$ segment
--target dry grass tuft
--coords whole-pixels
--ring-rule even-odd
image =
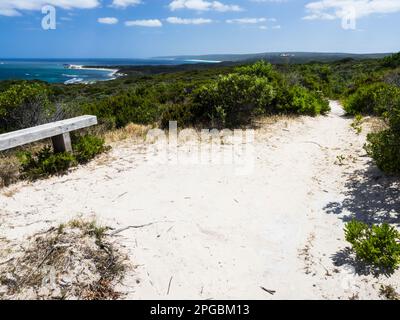
[[[0,152],[0,188],[3,188],[17,182],[20,178],[20,162],[18,159],[17,154],[22,151],[29,151],[33,153],[37,152],[45,146],[51,143],[51,140],[47,139],[41,141],[23,146],[3,152]]]
[[[388,129],[388,127],[384,120],[382,118],[374,117],[365,117],[363,120],[363,124],[365,124],[367,129],[367,133],[370,132],[379,132]]]
[[[17,181],[18,181],[20,173],[20,164],[16,156],[14,155],[0,155],[0,188],[6,187]]]
[[[105,133],[104,132],[104,136],[106,143],[108,143],[115,142],[128,139],[133,139],[142,142],[144,141],[147,133],[152,127],[151,126],[147,126],[135,124],[131,123],[132,124],[129,124],[123,128],[112,130]]]
[[[381,285],[379,295],[387,300],[400,300],[400,296],[392,286],[388,285]]]
[[[75,220],[31,237],[28,244],[19,252],[13,255],[7,262],[0,266],[0,299],[60,299],[107,300],[120,298],[121,294],[114,290],[115,285],[122,279],[126,270],[125,257],[107,238],[106,232],[109,228],[98,226],[94,221]]]
[[[11,198],[19,191],[19,189],[14,187],[15,188],[10,188],[12,187],[8,188],[7,188],[3,191],[0,193],[6,197]]]

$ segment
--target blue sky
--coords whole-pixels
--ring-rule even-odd
[[[208,0],[0,0],[0,57],[21,58],[136,58],[166,55],[226,53],[248,53],[282,51],[355,52],[355,53],[400,51],[400,0],[222,0],[218,1]],[[46,3],[56,7],[56,30],[45,30],[40,26],[44,15],[41,10]]]

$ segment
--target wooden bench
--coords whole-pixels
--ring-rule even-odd
[[[34,127],[16,131],[3,134],[0,135],[0,151],[2,151],[20,146],[41,140],[51,137],[55,153],[56,152],[72,152],[72,148],[70,136],[70,132],[98,124],[97,123],[97,117],[95,116],[86,115],[78,117],[46,124]]]

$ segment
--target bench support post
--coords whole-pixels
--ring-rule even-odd
[[[56,153],[63,152],[72,152],[72,147],[71,140],[69,132],[66,132],[66,133],[52,137],[52,141],[54,150]]]

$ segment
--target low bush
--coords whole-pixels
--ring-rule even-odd
[[[400,135],[391,130],[385,130],[380,132],[374,133],[370,133],[367,137],[368,142],[365,147],[366,150],[369,156],[373,158],[378,168],[385,172],[389,174],[396,174],[400,173]]]
[[[395,69],[385,74],[383,78],[383,81],[388,84],[398,86],[396,87],[400,87],[400,68]]]
[[[303,87],[299,86],[294,86],[289,89],[287,93],[288,95],[288,99],[287,104],[283,107],[282,111],[290,113],[294,113],[315,116],[319,114],[323,114],[330,111],[329,102],[320,94],[316,92],[311,91]]]
[[[360,114],[381,115],[388,111],[395,104],[397,104],[400,99],[400,88],[381,82],[376,83],[359,87],[357,91],[349,96],[344,102],[344,108],[347,113],[353,115]]]
[[[393,227],[385,223],[381,225],[374,225],[370,227],[366,224],[359,221],[354,220],[346,224],[345,229],[345,238],[351,245],[358,258],[376,267],[389,269],[393,270],[397,269],[400,263],[400,232]]]
[[[400,65],[400,52],[398,53],[393,54],[390,56],[386,57],[382,59],[383,63],[382,64],[386,67],[392,68],[399,67]]]
[[[21,177],[30,180],[34,180],[57,174],[65,174],[70,168],[75,166],[79,163],[86,163],[98,154],[107,150],[108,148],[104,146],[104,140],[96,137],[88,135],[77,139],[73,146],[74,153],[62,152],[64,153],[55,153],[48,145],[35,153],[28,151],[20,152],[18,156],[20,163],[22,172]]]
[[[76,164],[76,159],[72,154],[68,153],[54,153],[51,148],[47,146],[42,149],[34,154],[28,151],[22,152],[18,155],[21,165],[22,173],[22,177],[28,179],[32,180],[56,174],[60,174],[64,173],[72,166]]]
[[[216,127],[233,127],[248,124],[255,116],[263,114],[268,110],[275,96],[275,91],[273,87],[266,78],[262,78],[248,75],[234,74],[230,74],[225,76],[221,76],[215,81],[207,85],[202,86],[194,95],[195,111],[194,111],[196,120],[202,120]]]
[[[269,63],[262,60],[252,64],[236,68],[235,70],[238,74],[247,75],[264,78],[268,79],[269,81],[273,81],[273,80],[278,78],[279,76],[277,72],[275,71],[273,66]]]
[[[351,125],[351,126],[355,131],[357,134],[361,134],[362,130],[363,116],[358,114],[354,117],[354,120]]]
[[[49,97],[50,92],[47,86],[43,84],[34,82],[23,82],[21,83],[12,85],[0,93],[0,133],[35,126],[44,123],[50,119],[55,112],[55,107],[51,102]]]
[[[149,89],[143,88],[135,88],[97,101],[86,104],[83,107],[84,113],[96,115],[104,122],[113,123],[118,129],[130,123],[145,124],[150,124],[155,122],[158,120],[160,113],[160,104],[155,100],[156,93]]]
[[[87,163],[97,155],[102,153],[109,149],[105,145],[104,139],[95,136],[89,135],[79,137],[73,144],[74,153],[76,160],[80,163]]]
[[[369,156],[370,156],[374,159],[378,167],[383,171],[389,174],[400,174],[400,95],[395,101],[394,100],[388,109],[383,115],[388,128],[383,131],[375,133],[370,133],[367,137],[367,143],[365,148]]]
[[[192,105],[188,104],[181,104],[175,105],[168,105],[165,109],[161,116],[160,124],[161,128],[165,129],[169,127],[169,121],[177,121],[178,127],[183,128],[181,127],[186,127],[194,123],[194,116],[193,114]]]

